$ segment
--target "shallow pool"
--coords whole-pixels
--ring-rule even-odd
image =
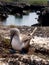
[[[13,15],[8,15],[8,18],[5,20],[3,22],[4,25],[17,25],[21,26],[25,25],[26,26],[30,26],[39,22],[37,20],[38,16],[35,12],[31,12],[31,13],[28,14],[30,15],[23,15],[23,17],[22,18],[16,17]]]

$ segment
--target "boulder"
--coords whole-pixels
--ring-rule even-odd
[[[40,14],[38,18],[38,22],[43,26],[49,26],[49,7],[42,9]]]

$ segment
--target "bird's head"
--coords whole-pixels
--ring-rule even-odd
[[[15,28],[12,28],[10,31],[10,36],[15,36],[13,35],[19,36],[20,32],[19,29]]]

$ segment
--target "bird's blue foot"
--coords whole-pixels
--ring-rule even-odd
[[[26,50],[23,48],[20,52],[21,54],[25,54],[28,53],[28,50]]]
[[[10,50],[9,48],[10,53],[12,54],[16,53],[16,49],[15,51],[12,47]]]

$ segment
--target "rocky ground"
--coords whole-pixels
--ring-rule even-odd
[[[9,26],[4,26],[0,25],[0,65],[49,65],[49,27],[32,27],[22,26],[11,26],[13,25]],[[17,50],[15,54],[11,54],[9,50],[11,48],[10,43],[10,39],[7,38],[10,37],[10,32],[9,32],[11,28],[18,28],[20,30],[21,34],[24,34],[30,36],[30,33],[31,35],[33,31],[34,31],[34,35],[33,33],[32,38],[30,41],[30,45],[29,52],[26,54],[20,54]],[[36,28],[35,32],[34,30],[34,29]]]

